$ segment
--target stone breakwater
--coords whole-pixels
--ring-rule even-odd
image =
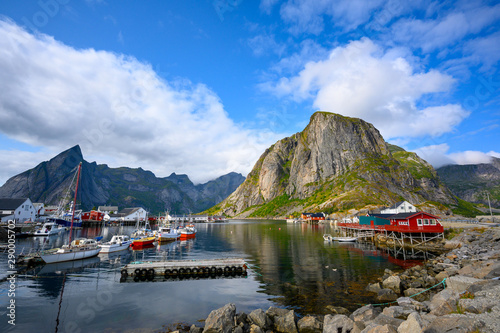
[[[366,288],[376,293],[381,304],[363,306],[351,313],[343,308],[332,306],[326,307],[332,314],[322,315],[308,315],[300,318],[293,310],[271,307],[267,310],[257,309],[248,314],[236,312],[236,305],[231,303],[211,312],[205,321],[204,327],[191,326],[189,333],[267,333],[272,332],[295,333],[379,333],[383,332],[412,333],[423,332],[427,333],[440,332],[500,332],[500,229],[492,228],[483,230],[467,230],[445,244],[450,251],[420,266],[416,266],[398,274],[387,270],[378,282],[371,284]]]

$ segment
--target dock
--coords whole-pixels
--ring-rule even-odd
[[[178,260],[162,261],[140,262],[130,263],[121,269],[121,282],[125,282],[128,277],[132,277],[135,282],[142,281],[151,281],[157,277],[161,276],[165,279],[201,278],[218,277],[243,276],[247,274],[247,266],[244,259],[235,258],[237,259],[217,259],[195,260]]]

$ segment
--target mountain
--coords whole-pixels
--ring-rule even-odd
[[[241,174],[230,173],[204,184],[194,185],[186,175],[178,175],[174,173],[164,178],[158,178],[151,172],[139,168],[135,169],[123,167],[119,168],[110,168],[106,165],[86,162],[83,157],[80,147],[77,145],[65,151],[48,161],[44,162],[33,168],[11,178],[0,188],[0,198],[28,197],[34,202],[43,202],[48,205],[57,205],[68,190],[76,172],[78,164],[82,162],[81,180],[79,190],[78,200],[81,204],[82,209],[87,210],[100,205],[115,205],[121,208],[142,206],[154,214],[168,210],[172,213],[194,213],[202,211],[220,202],[236,189],[245,179]]]
[[[332,213],[360,209],[375,211],[382,206],[405,200],[427,211],[437,213],[449,213],[456,209],[463,209],[466,204],[454,197],[447,187],[442,183],[433,167],[413,153],[405,151],[401,148],[387,144],[374,126],[362,120],[325,112],[316,112],[311,117],[310,122],[303,131],[275,143],[263,153],[243,184],[226,199],[208,212],[224,213],[230,216],[248,217],[297,216],[303,211]]]
[[[500,158],[492,158],[491,163],[486,164],[464,165],[450,165],[441,167],[437,169],[437,173],[442,180],[450,189],[455,195],[464,200],[475,203],[482,204],[488,207],[488,197],[486,193],[489,195],[491,206],[496,208],[500,208]]]

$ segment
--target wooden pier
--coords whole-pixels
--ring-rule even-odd
[[[246,275],[247,267],[244,259],[209,259],[205,260],[179,260],[163,261],[137,262],[126,265],[121,271],[121,282],[125,282],[128,277],[132,277],[134,281],[152,281],[155,277],[162,276],[166,279],[185,278],[197,278],[223,276],[225,277]]]

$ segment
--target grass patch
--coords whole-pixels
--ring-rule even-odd
[[[462,228],[452,228],[448,229],[445,229],[444,231],[444,235],[447,240],[451,240],[452,239],[463,232],[465,230]]]

